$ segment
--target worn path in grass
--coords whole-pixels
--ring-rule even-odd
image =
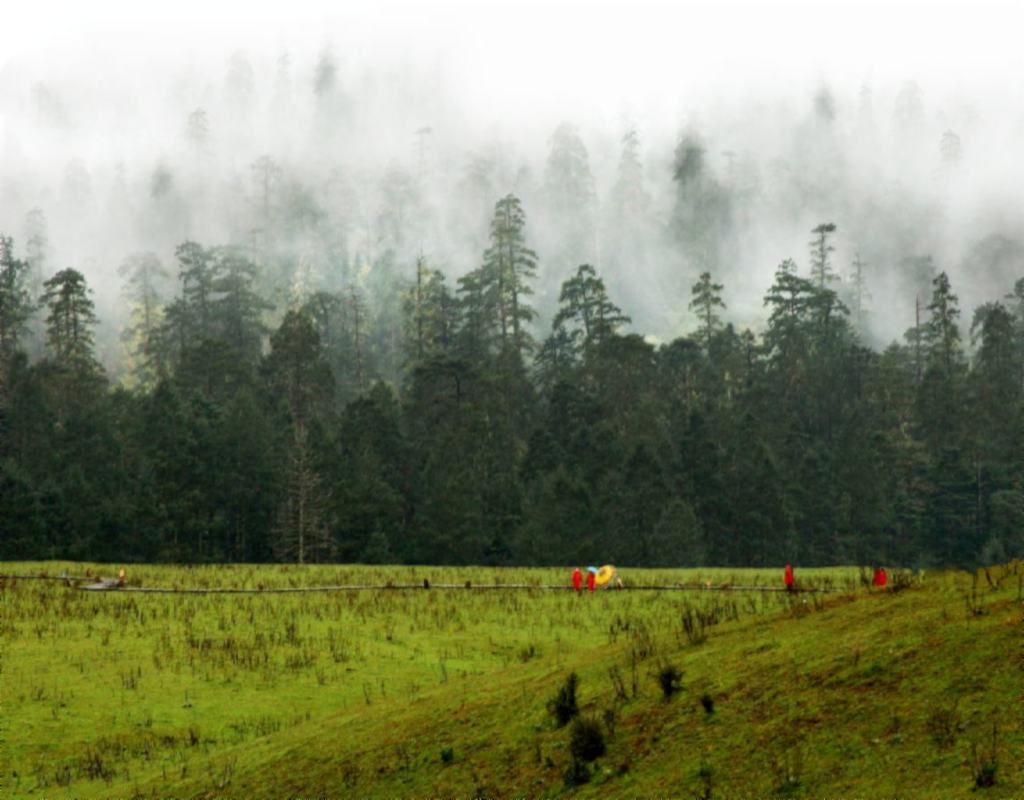
[[[121,689],[119,705],[97,716],[108,739],[123,736],[125,753],[89,738],[89,725],[65,723],[62,741],[45,748],[53,765],[68,764],[69,786],[60,787],[59,772],[20,775],[14,796],[389,797],[436,796],[698,796],[710,786],[716,797],[765,796],[1020,797],[1024,789],[1024,618],[1017,575],[1007,573],[997,589],[982,580],[968,609],[969,575],[939,576],[897,595],[854,591],[848,596],[717,607],[720,623],[708,628],[706,642],[693,644],[681,623],[681,598],[655,595],[460,600],[419,598],[310,603],[291,600],[273,621],[265,598],[227,605],[191,599],[153,608],[115,598],[122,626],[111,634],[106,648],[131,653],[132,635],[150,660],[158,609],[168,608],[163,646],[168,664],[145,666],[138,689]],[[569,790],[562,779],[570,760],[567,729],[555,729],[544,707],[571,669],[580,674],[582,713],[599,718],[608,735],[608,753],[592,766],[591,782]],[[16,677],[15,718],[30,725],[34,744],[12,748],[21,769],[38,761],[42,736],[55,729],[46,700],[31,700],[26,665],[60,674],[68,665],[27,641],[47,641],[51,629],[36,634],[27,619],[19,619],[14,651],[28,658]],[[256,624],[266,614],[264,641],[273,663],[251,668],[212,655],[247,613]],[[111,608],[67,597],[63,633],[83,637],[92,613],[92,636],[102,636]],[[654,675],[667,663],[681,669],[683,690],[664,701]],[[347,624],[349,656],[336,664],[324,656],[327,636]],[[996,785],[974,791],[974,773],[991,755],[994,723]],[[154,740],[147,755],[137,753],[145,727],[129,706],[145,706]],[[186,688],[192,687],[202,712],[179,708]],[[108,682],[126,681],[116,657],[107,666]],[[192,622],[192,646],[180,646],[182,619]],[[91,747],[105,762],[83,772]],[[252,721],[253,730],[233,736],[240,719]],[[302,650],[319,652],[311,666],[302,664]],[[714,701],[713,714],[706,713],[699,699],[706,694]],[[626,697],[616,696],[613,668]],[[58,606],[39,616],[60,618]],[[710,614],[715,605],[693,606]]]

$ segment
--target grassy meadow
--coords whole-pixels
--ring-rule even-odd
[[[3,718],[0,791],[4,797],[550,797],[563,796],[698,797],[1019,797],[1024,795],[1024,566],[1015,564],[974,574],[891,575],[900,591],[872,591],[860,569],[797,570],[799,583],[834,590],[829,593],[707,592],[606,592],[393,590],[290,594],[155,594],[82,592],[56,581],[6,580],[0,593],[0,647]],[[361,583],[568,583],[569,570],[531,569],[235,565],[202,567],[132,566],[128,585],[191,587],[284,587]],[[623,570],[620,576],[632,584],[691,582],[780,585],[781,570]],[[571,672],[579,675],[578,710],[603,743],[603,755],[581,758],[573,743],[579,723],[558,727],[548,705]],[[0,564],[4,574],[116,574],[116,565],[49,563]]]

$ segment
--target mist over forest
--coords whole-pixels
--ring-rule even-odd
[[[683,49],[652,15],[594,9],[592,36],[575,38],[578,5],[549,27],[533,12],[506,31],[475,17],[433,16],[392,35],[398,16],[295,36],[235,31],[231,19],[205,36],[80,33],[76,46],[25,49],[0,64],[0,499],[0,557],[207,561],[347,561],[488,564],[766,565],[776,563],[986,564],[1024,554],[1024,159],[1024,105],[1010,80],[985,80],[1003,63],[994,56],[958,78],[896,59],[878,71],[853,40],[843,68],[814,70],[792,44],[812,42],[822,58],[832,41],[761,35],[754,9],[741,30],[708,12],[718,37],[688,30]],[[915,16],[896,26],[846,26],[892,49]],[[710,54],[727,33],[754,55]],[[935,11],[936,30],[961,35],[953,20]]]
[[[81,270],[96,293],[101,361],[118,378],[126,371],[119,337],[130,317],[118,269],[133,253],[152,252],[167,266],[181,241],[241,246],[271,269],[265,277],[277,315],[317,290],[412,280],[417,255],[454,280],[480,264],[494,202],[509,192],[520,198],[527,217],[527,239],[538,255],[536,331],[548,328],[561,282],[582,262],[597,267],[638,331],[664,343],[694,328],[688,287],[706,269],[724,284],[729,321],[756,329],[766,320],[762,299],[778,263],[790,257],[806,272],[810,230],[824,221],[836,224],[834,264],[843,301],[857,306],[857,327],[865,341],[878,347],[900,337],[914,322],[915,298],[926,301],[931,278],[942,269],[949,274],[968,316],[976,305],[1009,291],[1024,265],[1020,228],[1022,164],[1008,155],[1020,147],[1024,121],[1020,106],[987,96],[926,93],[910,75],[902,82],[807,80],[763,89],[672,97],[667,107],[586,111],[561,117],[544,106],[538,115],[527,101],[510,110],[476,106],[460,95],[460,76],[429,58],[360,61],[325,42],[318,47],[255,52],[240,49],[159,65],[149,74],[71,69],[13,61],[0,75],[0,230],[13,237],[17,254],[32,259],[37,284],[65,266]],[[855,290],[858,260],[865,285]]]
[[[1,734],[0,785],[19,797],[663,797],[933,797],[1024,798],[1024,53],[1024,1],[992,0],[275,0],[20,0],[0,14],[0,657],[9,740]]]

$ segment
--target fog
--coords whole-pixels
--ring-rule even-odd
[[[694,329],[688,288],[706,268],[724,285],[729,321],[758,329],[764,322],[763,296],[780,261],[792,257],[807,274],[809,231],[823,221],[837,224],[833,265],[848,303],[854,259],[859,255],[868,285],[862,335],[875,347],[899,337],[913,323],[915,296],[926,301],[930,273],[923,257],[950,274],[968,325],[973,306],[1003,296],[1024,273],[1024,69],[1014,37],[1021,21],[1013,6],[846,5],[513,5],[350,6],[338,13],[329,4],[297,3],[285,18],[261,4],[211,10],[189,1],[165,12],[146,12],[118,2],[82,10],[43,3],[0,33],[0,230],[39,265],[38,281],[69,265],[81,270],[95,289],[104,362],[117,362],[117,330],[126,320],[119,267],[133,253],[152,250],[172,271],[174,246],[185,240],[246,246],[269,274],[278,310],[313,290],[409,279],[419,254],[453,280],[479,264],[494,203],[510,191],[522,198],[530,243],[538,253],[537,334],[546,332],[560,284],[579,263],[594,263],[637,330],[663,342]],[[687,178],[674,180],[677,154],[693,153]],[[624,138],[632,130],[637,161],[623,161]]]

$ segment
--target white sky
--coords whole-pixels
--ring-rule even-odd
[[[1024,2],[938,4],[933,2],[746,2],[606,3],[554,2],[396,3],[313,0],[218,2],[211,0],[28,0],[9,3],[0,32],[0,70],[8,59],[60,68],[136,69],[143,64],[215,55],[222,64],[224,50],[320,49],[326,42],[353,58],[398,57],[412,63],[440,63],[463,79],[469,98],[505,101],[619,103],[626,98],[639,102],[692,87],[728,89],[819,78],[834,83],[917,80],[924,86],[977,92],[997,83],[1000,94],[1024,85]]]
[[[0,88],[23,92],[37,81],[54,81],[63,96],[96,109],[74,109],[91,124],[75,130],[74,155],[101,166],[112,151],[147,164],[178,135],[182,121],[167,120],[168,96],[182,74],[222,83],[229,53],[243,49],[271,81],[275,55],[287,48],[299,79],[309,81],[318,52],[329,45],[346,80],[365,79],[365,70],[401,71],[401,86],[409,86],[409,71],[441,83],[437,108],[427,107],[429,125],[448,125],[448,142],[510,141],[526,148],[520,159],[539,163],[551,130],[562,119],[584,124],[587,131],[616,131],[616,136],[588,139],[595,163],[615,163],[622,118],[637,123],[651,154],[656,135],[671,143],[691,113],[718,114],[726,128],[732,118],[747,120],[780,99],[801,111],[761,114],[757,131],[717,130],[723,141],[782,143],[789,141],[817,82],[828,86],[847,107],[857,102],[857,89],[866,82],[877,91],[878,107],[891,109],[894,92],[907,80],[916,81],[937,120],[965,134],[972,168],[956,233],[996,225],[992,209],[1014,216],[1005,229],[1019,231],[1020,143],[1024,134],[1024,1],[943,4],[921,0],[872,1],[611,3],[545,2],[406,3],[333,0],[236,0],[8,0],[0,24]],[[378,157],[409,153],[409,133],[420,118],[377,127],[367,133]],[[770,271],[782,257],[802,252],[810,219],[796,238],[758,242],[748,261]],[[22,135],[24,150],[68,146]],[[760,293],[770,273],[751,283],[751,302],[760,310]],[[957,249],[936,239],[928,245],[955,261]],[[0,103],[0,145],[6,129],[5,109],[19,109],[18,102]],[[935,181],[918,177],[915,187],[927,198]],[[928,129],[928,153],[934,153],[939,129]],[[66,153],[39,161],[63,169]],[[352,90],[372,102],[375,93],[360,84]],[[729,104],[746,104],[742,115],[729,115]],[[985,226],[975,226],[968,213],[985,215]],[[9,212],[23,218],[24,208],[12,206]],[[971,115],[989,125],[974,125]]]

